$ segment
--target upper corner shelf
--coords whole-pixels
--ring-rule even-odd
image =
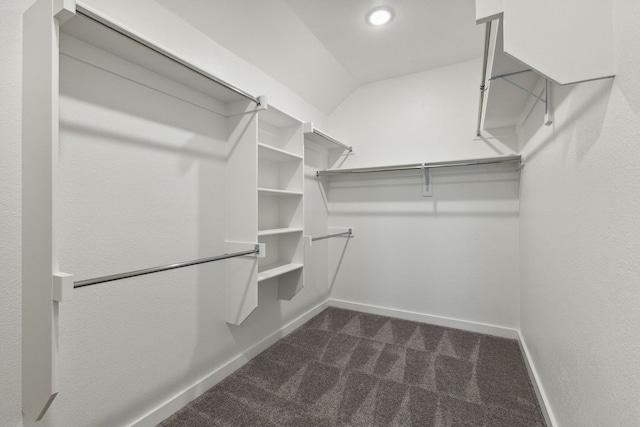
[[[526,104],[530,97],[530,93],[534,92],[541,76],[528,67],[506,55],[503,48],[503,24],[502,19],[498,19],[491,28],[490,41],[490,49],[488,63],[488,84],[483,128],[489,130],[494,129],[515,127]]]
[[[235,113],[235,109],[229,105],[238,101],[246,100],[261,106],[262,100],[205,71],[184,59],[138,34],[132,32],[107,19],[99,14],[77,4],[75,16],[60,26],[61,38],[65,38],[65,43],[61,43],[61,52],[71,56],[80,53],[85,52],[88,45],[125,60],[137,66],[153,72],[162,77],[176,82],[212,98],[221,104],[219,113],[226,116]]]
[[[530,111],[528,102],[542,102],[545,109],[544,125],[553,124],[553,106],[550,96],[553,84],[565,85],[612,78],[615,73],[615,61],[613,47],[613,7],[610,1],[576,2],[568,5],[552,0],[541,0],[534,2],[515,0],[476,0],[476,23],[485,23],[491,34],[485,40],[485,48],[480,108],[478,122],[477,137],[482,129],[517,128]],[[483,108],[485,112],[484,125],[480,124]],[[540,22],[545,22],[544,31],[540,30]],[[575,12],[578,2],[580,7],[580,13]],[[488,70],[488,79],[483,78]],[[491,83],[487,89],[487,82]]]
[[[303,128],[305,138],[309,140],[319,144],[329,149],[339,149],[343,151],[353,152],[353,148],[337,140],[322,132],[315,128],[312,122],[305,122]]]

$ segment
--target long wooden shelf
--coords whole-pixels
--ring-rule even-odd
[[[276,263],[262,266],[258,268],[258,282],[269,279],[303,268],[303,264],[295,263]]]

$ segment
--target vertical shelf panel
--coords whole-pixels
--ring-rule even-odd
[[[24,15],[23,38],[23,181],[23,230],[22,241],[23,261],[22,276],[23,280],[22,307],[23,324],[22,333],[22,400],[25,419],[32,422],[42,417],[57,395],[58,389],[56,368],[57,362],[57,335],[55,329],[52,274],[58,269],[58,263],[54,237],[56,168],[58,155],[58,86],[59,78],[57,32],[57,24],[54,18],[51,0],[38,0]]]
[[[245,242],[248,246],[257,241],[257,211],[258,197],[256,191],[258,181],[257,174],[257,113],[231,116],[228,123],[229,135],[226,168],[226,242]],[[226,319],[228,323],[238,325],[244,321],[258,305],[257,261],[255,257],[242,257],[226,260],[226,294],[227,306]],[[237,243],[228,243],[225,251],[245,250],[247,248],[231,247]],[[253,107],[249,102],[238,101],[245,110],[250,111]]]

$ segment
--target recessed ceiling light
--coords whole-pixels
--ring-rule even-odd
[[[377,26],[384,25],[388,23],[393,19],[394,15],[393,9],[386,7],[380,7],[372,10],[367,16],[367,22],[372,25]]]

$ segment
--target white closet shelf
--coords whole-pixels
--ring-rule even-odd
[[[61,32],[83,42],[94,46],[110,54],[153,72],[165,78],[179,83],[225,104],[229,104],[244,99],[249,99],[257,103],[261,102],[259,97],[253,96],[213,75],[147,39],[116,24],[99,14],[79,5],[76,8],[76,15],[60,27]],[[236,111],[228,111],[228,106],[218,113],[226,116]]]
[[[259,230],[258,232],[258,236],[265,236],[276,235],[302,232],[304,228],[278,228],[276,229],[269,229]]]
[[[303,264],[295,263],[277,263],[261,266],[258,269],[258,282],[272,278],[303,268]]]
[[[506,55],[503,51],[503,23],[500,19],[493,22],[491,29],[487,87],[485,95],[484,115],[482,128],[487,130],[507,128],[514,132],[521,115],[527,103],[531,97],[528,92],[534,92],[540,76],[528,67]],[[498,76],[506,76],[507,81]]]
[[[302,196],[304,192],[298,191],[291,191],[275,189],[267,188],[263,188],[259,187],[257,191],[261,194],[280,196]]]
[[[262,143],[258,143],[258,148],[259,156],[264,159],[279,162],[295,161],[299,161],[304,158],[300,155],[287,151],[268,145]]]
[[[339,150],[352,152],[353,151],[352,147],[347,145],[332,137],[314,127],[313,122],[304,123],[303,131],[305,135],[305,139],[316,143],[328,149],[339,149]]]

